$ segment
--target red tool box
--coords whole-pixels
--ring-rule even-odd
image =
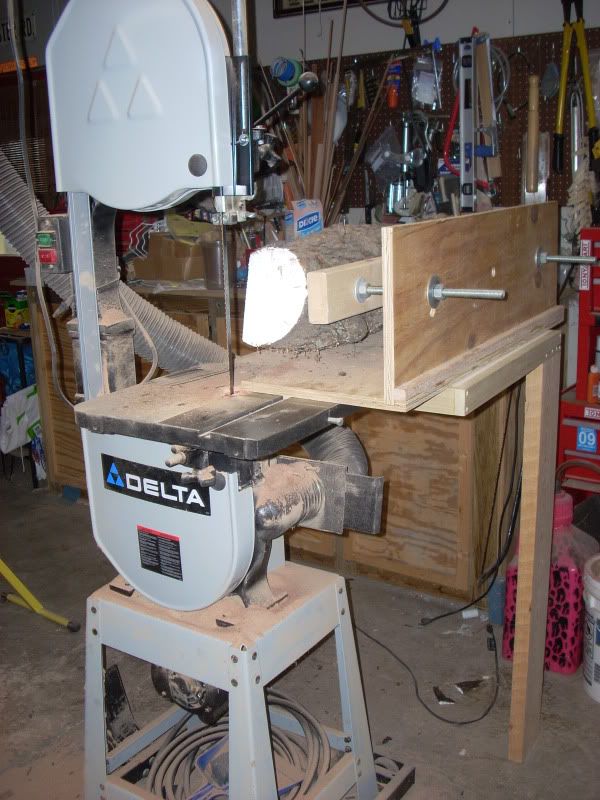
[[[588,384],[591,366],[596,364],[596,343],[600,333],[600,227],[582,229],[580,255],[595,255],[599,260],[597,265],[579,265],[579,305],[577,371],[576,384],[562,392],[559,415],[559,434],[557,460],[558,465],[573,460],[592,463],[600,467],[600,400],[590,401],[588,397]],[[568,467],[563,477],[563,487],[580,490],[585,493],[600,493],[600,473],[583,466]]]

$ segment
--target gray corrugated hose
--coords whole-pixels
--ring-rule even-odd
[[[168,372],[192,368],[204,363],[216,363],[226,365],[227,353],[225,349],[196,333],[172,319],[136,293],[122,282],[119,287],[119,294],[131,308],[157,348],[160,367]],[[26,185],[4,154],[0,150],[0,230],[18,251],[29,266],[35,267],[36,223],[32,211],[31,202]],[[74,301],[71,275],[44,276],[46,284],[71,306]],[[146,360],[152,361],[152,353],[141,331],[136,328],[134,339],[135,352]],[[37,202],[39,216],[47,215],[47,210]]]
[[[347,467],[350,473],[364,475],[369,474],[368,460],[360,440],[352,430],[346,427],[334,426],[305,440],[301,444],[310,458],[340,464]]]
[[[193,368],[203,363],[226,363],[227,354],[225,349],[194,332],[180,323],[172,319],[140,296],[125,284],[121,283],[119,287],[119,294],[130,307],[154,343],[158,353],[160,368],[170,372]],[[45,283],[64,300],[72,295],[72,282],[70,274],[48,276]],[[137,354],[148,361],[152,361],[152,353],[142,333],[136,326],[134,337],[134,347]]]
[[[227,363],[227,351],[223,348],[169,317],[135,292],[127,284],[121,283],[120,294],[127,302],[154,343],[158,352],[160,367],[168,371],[174,371],[196,367],[203,363]],[[136,329],[134,340],[135,351],[146,360],[151,360],[151,352],[141,333]]]
[[[30,196],[26,185],[0,148],[0,231],[17,251],[30,267],[34,267],[36,242],[36,228],[33,216]],[[48,213],[43,205],[37,200],[38,215],[42,216]]]

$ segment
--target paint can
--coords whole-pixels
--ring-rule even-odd
[[[600,555],[596,555],[586,561],[584,572],[584,594],[585,610],[583,667],[584,685],[587,692],[596,702],[600,702]]]

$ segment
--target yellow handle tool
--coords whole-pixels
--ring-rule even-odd
[[[594,160],[600,159],[600,138],[597,125],[591,85],[588,50],[585,34],[585,23],[583,17],[583,0],[562,0],[564,20],[563,25],[563,31],[561,65],[557,112],[553,146],[553,169],[555,173],[562,173],[564,166],[564,120],[571,44],[573,33],[575,34],[582,70],[590,152],[590,162],[592,167]],[[570,20],[572,6],[574,4],[577,18],[572,24]]]
[[[71,621],[65,617],[48,610],[43,605],[2,559],[0,559],[0,573],[15,591],[0,594],[0,600],[7,601],[20,606],[39,615],[56,624],[67,628],[70,632],[77,632],[80,628],[79,622]]]

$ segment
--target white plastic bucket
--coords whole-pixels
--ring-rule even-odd
[[[600,703],[600,555],[595,555],[586,562],[584,572],[584,597],[585,607],[583,669],[584,685],[587,692],[595,701]]]

